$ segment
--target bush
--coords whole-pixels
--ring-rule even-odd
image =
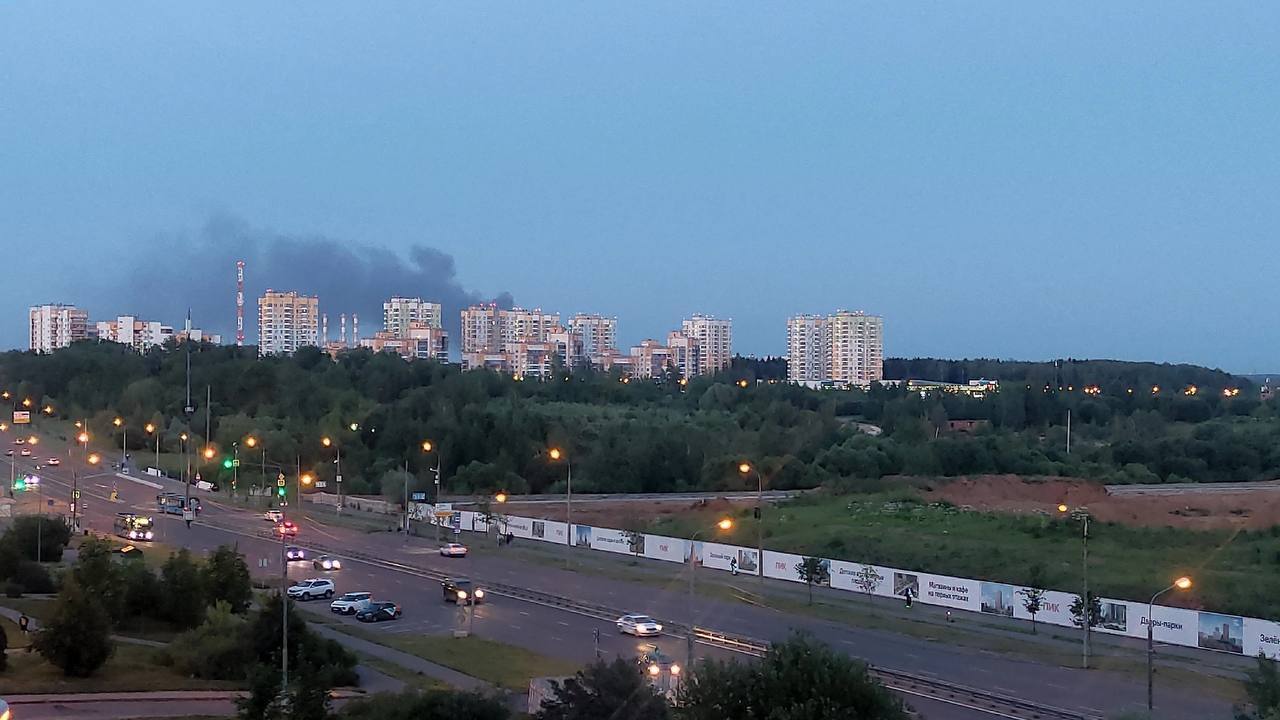
[[[44,566],[33,561],[24,560],[19,563],[11,584],[15,584],[21,587],[20,593],[39,594],[54,593],[57,589],[56,584]]]
[[[41,516],[22,516],[15,519],[10,527],[0,539],[0,544],[8,545],[14,548],[22,558],[34,561],[38,559],[47,562],[57,562],[61,560],[64,550],[71,538],[71,532],[68,526],[58,519]]]
[[[227,602],[220,602],[206,612],[204,623],[177,636],[168,647],[167,656],[173,667],[184,674],[205,679],[242,681],[252,658],[252,652],[246,634],[247,622],[243,617],[233,614]]]
[[[83,590],[73,576],[66,579],[58,595],[53,616],[35,636],[33,646],[39,654],[69,677],[89,677],[108,660],[114,649],[110,636],[112,620],[105,608],[93,597]]]
[[[23,594],[23,587],[20,583],[11,580],[5,583],[4,590],[5,596],[9,598],[20,598]]]

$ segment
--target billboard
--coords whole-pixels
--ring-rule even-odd
[[[694,544],[699,552],[696,553],[696,561],[704,567],[728,571],[733,567],[737,565],[743,548],[736,546],[707,542],[695,542]],[[749,552],[754,556],[756,551],[753,549]]]
[[[838,589],[876,596],[887,597],[892,596],[892,569],[873,565],[835,560],[830,562],[831,587]]]
[[[919,594],[912,596],[925,603],[965,610],[981,611],[981,593],[979,583],[973,580],[923,573],[918,573]]]
[[[686,552],[686,540],[656,535],[646,535],[643,553],[646,558],[681,563],[687,559]]]
[[[516,516],[507,516],[505,524],[506,531],[518,538],[532,538],[532,520],[528,518]]]
[[[13,425],[30,424],[30,411],[21,411],[15,410],[13,413]]]
[[[624,531],[606,528],[596,528],[591,529],[591,545],[592,549],[623,554],[636,554],[632,543]],[[645,540],[642,534],[640,540],[639,554],[643,554]],[[582,526],[578,526],[580,530]]]
[[[1244,638],[1243,647],[1243,654],[1254,657],[1260,653],[1275,659],[1280,658],[1280,623],[1252,618],[1243,618],[1243,625]]]

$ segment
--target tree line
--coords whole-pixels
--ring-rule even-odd
[[[619,374],[560,369],[547,381],[522,380],[482,370],[463,373],[455,366],[354,349],[334,358],[308,347],[289,357],[257,358],[254,349],[198,344],[157,348],[141,355],[114,344],[80,343],[51,354],[0,353],[0,385],[14,405],[29,397],[37,411],[48,406],[56,419],[86,419],[96,440],[125,443],[136,467],[153,464],[157,435],[164,469],[177,473],[184,432],[193,462],[204,478],[231,485],[233,455],[241,462],[234,474],[238,485],[273,484],[276,472],[293,473],[297,465],[332,483],[339,451],[346,493],[400,495],[404,480],[382,483],[407,467],[412,490],[428,490],[439,466],[446,492],[561,492],[569,463],[580,491],[635,492],[735,489],[754,484],[735,469],[744,458],[764,469],[770,487],[784,489],[903,474],[952,476],[986,472],[1073,476],[1121,482],[1246,480],[1280,475],[1280,449],[1268,441],[1280,427],[1276,400],[1264,401],[1246,380],[1202,367],[1102,361],[1023,363],[992,361],[892,360],[885,365],[947,381],[999,374],[1000,389],[983,397],[875,386],[867,390],[813,390],[778,382],[779,361],[738,358],[724,374],[684,379],[673,370],[653,382],[630,381]],[[952,432],[949,420],[976,420],[973,433]],[[186,364],[190,348],[192,413],[187,414]],[[1071,415],[1072,449],[1066,450],[1067,412]],[[199,453],[208,444],[217,450],[208,462]],[[205,387],[213,397],[206,428]],[[551,446],[563,450],[561,462],[548,457]]]

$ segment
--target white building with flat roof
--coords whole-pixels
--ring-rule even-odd
[[[711,374],[729,368],[732,358],[732,319],[720,319],[708,315],[696,314],[682,322],[682,332],[685,336],[698,340],[701,353],[696,374],[701,375]]]
[[[610,317],[597,314],[578,313],[570,318],[568,329],[581,337],[583,353],[588,358],[598,357],[609,351],[617,349],[616,339],[617,325],[617,317]]]
[[[392,334],[393,337],[400,338],[406,337],[411,324],[418,323],[434,328],[442,328],[442,309],[439,303],[429,302],[417,297],[406,297],[394,296],[383,303],[383,331]]]
[[[841,385],[866,387],[883,379],[883,317],[857,311],[840,310],[831,315],[797,315],[788,319],[788,379],[792,382],[813,386],[826,383]]]
[[[788,380],[793,383],[806,384],[816,384],[830,379],[830,342],[828,320],[826,316],[816,315],[799,315],[788,318]]]
[[[68,346],[73,342],[89,338],[88,312],[73,305],[61,304],[45,304],[29,307],[29,350],[41,353],[48,353]]]
[[[319,319],[318,296],[300,295],[297,291],[282,292],[268,289],[258,301],[259,319],[259,356],[291,354],[304,346],[319,346]]]

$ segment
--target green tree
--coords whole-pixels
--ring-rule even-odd
[[[16,517],[0,541],[4,544],[15,548],[22,558],[33,561],[54,562],[60,561],[64,550],[71,538],[70,528],[59,519],[40,516],[28,516]]]
[[[573,677],[553,684],[553,697],[543,700],[540,711],[534,715],[536,720],[596,720],[601,717],[616,720],[663,720],[670,716],[670,709],[666,701],[645,678],[637,664],[619,657],[610,662],[598,661],[577,672]]]
[[[138,559],[125,562],[119,566],[117,574],[120,583],[121,603],[121,615],[126,618],[149,617],[163,607],[165,599],[157,576],[144,561]]]
[[[110,637],[111,619],[107,611],[97,599],[81,588],[73,573],[64,580],[57,598],[52,616],[34,638],[33,645],[37,652],[52,664],[60,668],[67,677],[88,677],[104,664],[112,654],[114,647]]]
[[[247,633],[249,622],[241,615],[233,614],[229,605],[223,600],[208,608],[204,621],[200,625],[177,636],[169,645],[166,651],[175,668],[185,675],[207,679],[242,681],[245,677],[246,669],[253,664],[252,649]]]
[[[76,562],[71,571],[82,590],[90,596],[97,599],[116,623],[122,618],[124,585],[121,581],[119,568],[112,556],[113,552],[112,546],[106,539],[90,536],[79,545]]]
[[[826,560],[815,557],[805,557],[795,565],[795,570],[800,580],[805,583],[808,589],[808,604],[812,605],[813,597],[813,586],[830,584],[830,573],[829,564]]]
[[[194,628],[203,618],[208,599],[204,588],[201,570],[186,548],[182,548],[167,559],[161,570],[161,582],[164,598],[163,613],[166,618],[179,628]]]
[[[1023,608],[1030,616],[1031,625],[1033,634],[1037,634],[1036,617],[1043,608],[1046,591],[1044,587],[1046,583],[1044,576],[1044,567],[1038,563],[1032,566],[1026,586],[1018,591],[1023,600]]]
[[[900,700],[869,674],[865,664],[800,634],[784,642],[774,644],[759,662],[745,663],[708,660],[698,664],[680,685],[673,715],[679,720],[804,720],[824,718],[856,718],[860,720],[906,720],[910,717]]]
[[[203,567],[202,580],[209,603],[226,602],[232,612],[241,613],[247,610],[252,600],[252,587],[250,573],[242,555],[233,547],[221,545],[206,560]]]
[[[438,690],[426,692],[412,691],[398,694],[380,693],[361,700],[354,701],[343,707],[338,716],[344,720],[507,720],[512,716],[501,698],[488,696],[473,692]]]
[[[1280,720],[1280,664],[1260,653],[1257,657],[1255,667],[1247,673],[1245,688],[1248,699],[1248,705],[1236,707],[1234,711],[1236,720]]]

